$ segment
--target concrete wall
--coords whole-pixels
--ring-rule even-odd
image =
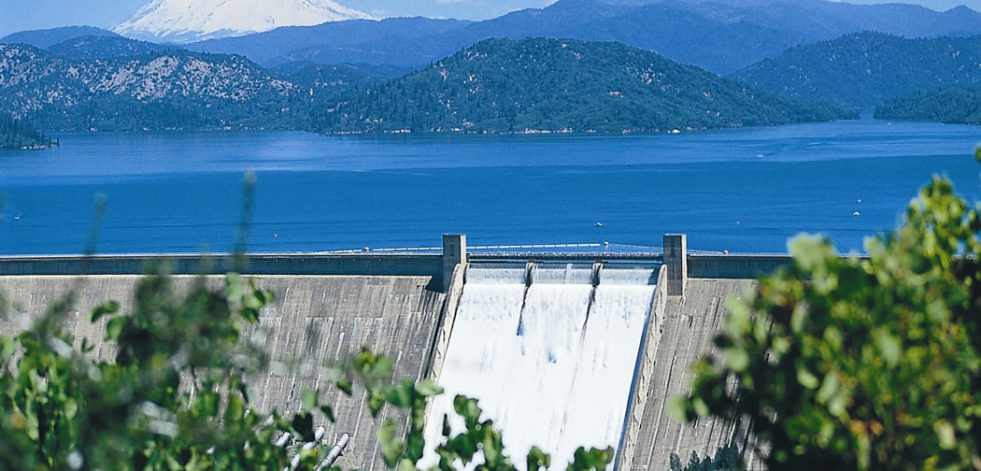
[[[384,469],[376,443],[377,426],[384,418],[372,420],[365,406],[363,392],[356,389],[354,398],[344,398],[331,384],[325,368],[366,346],[395,360],[395,378],[421,378],[426,376],[445,295],[431,288],[433,276],[255,276],[258,285],[278,294],[274,305],[263,311],[259,328],[247,333],[264,346],[274,362],[271,373],[254,381],[253,399],[260,410],[294,412],[300,405],[299,395],[304,388],[320,388],[326,400],[335,405],[337,426],[328,426],[327,440],[333,440],[341,433],[349,433],[352,439],[341,464],[346,468]],[[132,306],[132,294],[139,277],[132,274],[82,277],[60,276],[0,276],[0,292],[5,293],[14,315],[0,321],[0,333],[7,335],[20,331],[29,324],[29,319],[38,316],[59,297],[71,290],[77,293],[79,299],[66,320],[66,329],[78,338],[89,338],[97,344],[96,354],[108,360],[114,356],[113,344],[101,341],[105,320],[94,326],[88,320],[90,309],[110,299],[118,300],[125,310]],[[178,289],[187,289],[195,277],[178,275],[175,280]],[[221,283],[221,277],[210,277],[210,283]]]
[[[455,321],[460,299],[463,292],[466,269],[467,265],[459,265],[453,270],[452,280],[446,294],[446,299],[439,324],[432,352],[432,358],[427,372],[428,376],[434,380],[438,379],[445,361],[450,339]]]
[[[692,382],[692,366],[700,357],[713,351],[712,339],[723,325],[727,314],[725,303],[729,297],[739,297],[755,286],[755,281],[718,279],[688,279],[685,297],[675,296],[667,297],[663,312],[660,338],[656,348],[653,371],[646,387],[642,420],[630,423],[635,429],[629,432],[634,438],[632,458],[625,458],[621,470],[635,470],[652,471],[668,469],[671,453],[677,453],[685,463],[693,450],[701,456],[714,455],[717,448],[728,444],[745,433],[746,423],[730,423],[719,420],[705,420],[692,424],[679,424],[670,417],[667,408],[668,401],[673,397],[687,392]]]
[[[644,412],[647,405],[648,393],[655,369],[657,348],[662,337],[666,303],[668,298],[667,274],[668,266],[662,266],[659,271],[657,283],[650,314],[650,318],[647,326],[635,375],[635,382],[627,414],[627,421],[621,448],[617,452],[616,468],[623,470],[630,469],[636,453],[640,434],[643,428]]]
[[[340,255],[332,254],[267,254],[246,256],[244,267],[236,267],[233,259],[225,255],[210,257],[195,255],[120,255],[85,257],[75,256],[48,256],[0,257],[0,276],[43,275],[131,275],[144,273],[148,264],[168,263],[173,274],[221,274],[232,271],[255,275],[347,275],[382,276],[432,276],[435,282],[442,283],[443,259],[441,255],[406,255],[365,253]]]

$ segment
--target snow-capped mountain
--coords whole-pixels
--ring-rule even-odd
[[[117,33],[138,39],[167,42],[186,43],[206,39],[234,36],[266,31],[285,26],[308,26],[328,22],[355,19],[373,19],[370,15],[338,4],[330,0],[152,0],[135,13],[133,17],[113,29]]]

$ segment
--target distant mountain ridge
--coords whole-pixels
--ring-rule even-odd
[[[438,20],[410,19],[335,23],[306,28],[282,28],[262,34],[190,44],[188,48],[208,52],[244,54],[266,67],[301,60],[325,64],[352,62],[420,67],[484,39],[499,37],[518,39],[533,37],[573,38],[594,41],[616,41],[656,52],[674,60],[703,67],[721,74],[731,73],[795,46],[833,38],[849,33],[871,30],[909,37],[981,34],[981,13],[964,7],[943,12],[906,4],[857,5],[819,0],[777,0],[743,1],[734,0],[631,2],[604,0],[561,0],[546,8],[521,10],[490,20],[475,22],[442,23]]]
[[[319,129],[333,133],[430,132],[508,133],[549,132],[649,133],[724,127],[769,125],[809,121],[826,121],[850,116],[833,107],[795,102],[751,89],[698,68],[674,62],[656,54],[621,44],[538,38],[518,41],[503,39],[486,40],[414,73],[370,88],[328,110]]]
[[[14,33],[4,37],[0,38],[0,43],[13,44],[27,44],[38,48],[45,49],[59,43],[81,37],[118,37],[118,35],[110,31],[99,28],[87,26],[66,26],[56,28],[25,31]]]
[[[854,108],[871,109],[884,102],[922,92],[932,92],[950,88],[981,86],[981,35],[963,38],[907,39],[879,33],[866,32],[847,35],[837,39],[791,49],[777,57],[759,62],[732,76],[753,86],[786,96],[808,100],[823,101]]]
[[[422,67],[484,39],[499,37],[517,39],[536,37],[573,38],[590,41],[614,41],[656,52],[671,59],[699,66],[723,75],[734,73],[762,60],[774,57],[791,48],[862,31],[875,31],[906,37],[968,36],[981,34],[981,13],[962,6],[943,12],[907,4],[857,5],[823,0],[561,0],[545,8],[520,10],[487,21],[471,21],[405,18],[335,21],[309,26],[280,27],[264,32],[191,43],[182,46],[199,52],[240,54],[267,68],[290,63],[391,65],[406,68]],[[104,30],[76,31],[69,27],[51,30],[26,32],[3,38],[0,42],[30,44],[44,48],[76,37],[115,34]],[[166,0],[174,2],[216,2],[220,0]],[[154,42],[174,40],[152,36]]]
[[[82,36],[69,39],[45,48],[48,52],[70,59],[80,60],[85,59],[104,59],[135,56],[179,50],[179,47],[171,45],[164,45],[148,42],[135,40],[118,36]]]
[[[423,42],[430,37],[435,37],[472,24],[468,21],[454,20],[438,20],[418,17],[414,18],[394,18],[377,21],[357,20],[329,23],[306,27],[285,27],[266,32],[238,37],[206,41],[185,45],[190,49],[203,52],[241,54],[267,67],[273,67],[287,63],[300,61],[323,64],[358,63],[405,65],[389,51],[401,48],[409,49],[420,48],[408,55],[411,66],[422,65],[418,63],[420,54],[429,59],[424,64],[444,56],[420,52],[427,47]]]

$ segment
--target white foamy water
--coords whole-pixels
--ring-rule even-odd
[[[466,281],[467,285],[500,284],[507,284],[520,285],[524,286],[525,282],[525,267],[492,268],[472,267],[466,271]],[[463,302],[461,299],[461,307]]]
[[[446,358],[439,380],[445,392],[434,399],[425,432],[427,444],[435,444],[440,438],[444,415],[449,415],[454,433],[463,429],[463,421],[453,413],[453,399],[458,393],[479,398],[487,416],[497,419],[505,414],[507,410],[501,410],[506,390],[510,385],[499,380],[507,376],[517,360],[514,352],[520,351],[517,329],[526,288],[524,284],[508,284],[491,282],[486,284],[468,283],[461,298]],[[431,454],[424,459],[426,468],[434,464],[436,457]],[[431,446],[426,452],[433,452]]]
[[[654,286],[601,285],[597,288],[579,358],[570,406],[571,411],[562,441],[556,446],[556,456],[572,457],[576,446],[603,448],[607,446],[618,447],[622,435],[640,347],[654,294]]]
[[[462,394],[479,399],[485,415],[503,429],[505,450],[519,468],[524,468],[524,457],[533,445],[551,454],[554,469],[563,469],[571,459],[577,446],[618,447],[621,438],[637,358],[655,287],[646,285],[612,284],[595,288],[588,284],[551,284],[564,277],[546,277],[550,283],[536,283],[527,288],[517,282],[516,273],[489,273],[490,269],[470,270],[460,303],[444,366],[439,381],[447,392],[434,400],[426,430],[427,444],[439,441],[443,415],[452,413],[452,397]],[[635,273],[625,276],[614,276],[621,284],[650,279],[649,275]],[[451,420],[451,428],[456,432],[462,430],[462,420]],[[430,453],[422,464],[433,465],[435,457]],[[579,281],[582,277],[570,276],[564,279]]]

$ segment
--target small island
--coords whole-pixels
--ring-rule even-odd
[[[58,145],[58,141],[45,136],[28,123],[24,121],[8,115],[0,115],[0,149],[15,150],[38,150],[53,147]]]

